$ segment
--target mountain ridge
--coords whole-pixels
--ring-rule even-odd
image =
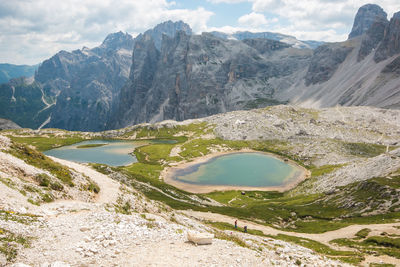
[[[35,83],[41,92],[33,103],[42,103],[36,108],[31,108],[37,112],[45,108],[46,119],[41,112],[40,121],[29,123],[30,127],[53,127],[74,130],[85,130],[98,131],[131,125],[136,123],[169,119],[181,120],[201,117],[228,111],[261,107],[272,105],[290,103],[304,106],[323,107],[339,105],[369,105],[388,108],[400,108],[399,65],[400,12],[395,13],[389,22],[385,12],[379,6],[367,4],[361,7],[357,13],[349,40],[343,42],[319,44],[315,49],[307,48],[306,44],[298,45],[296,38],[280,34],[265,32],[260,33],[240,32],[231,35],[217,32],[193,34],[189,26],[183,22],[166,21],[134,38],[126,33],[120,32],[108,35],[100,46],[91,49],[85,48],[71,52],[61,51],[41,64],[35,76]],[[0,112],[0,116],[9,118],[20,123],[24,120],[14,119],[18,114]],[[4,85],[4,90],[18,90],[23,88]],[[13,103],[11,97],[3,103]]]

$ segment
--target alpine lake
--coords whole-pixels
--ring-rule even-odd
[[[215,189],[230,189],[234,188],[251,189],[262,189],[266,190],[283,188],[297,180],[304,173],[299,167],[284,161],[268,154],[259,152],[235,152],[209,158],[205,161],[188,163],[169,168],[168,174],[164,179],[165,182],[187,191],[198,192],[206,192]],[[132,154],[135,148],[146,144],[165,143],[175,143],[175,140],[156,140],[132,141],[108,140],[93,140],[85,141],[71,145],[53,149],[44,152],[44,154],[66,160],[83,163],[94,163],[105,164],[111,166],[126,166],[137,162],[136,157]]]

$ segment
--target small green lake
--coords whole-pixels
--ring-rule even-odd
[[[122,166],[131,164],[137,162],[137,160],[135,156],[131,154],[135,148],[147,143],[175,143],[175,140],[155,140],[133,141],[105,140],[88,140],[90,141],[85,141],[71,145],[53,149],[44,152],[45,155],[76,162],[87,163],[96,163],[105,164],[111,166]]]
[[[171,177],[174,180],[185,183],[197,185],[213,185],[232,186],[255,187],[271,187],[284,185],[296,179],[301,172],[299,169],[284,162],[276,158],[263,153],[251,152],[246,152],[242,153],[236,153],[215,157],[203,163],[196,164],[183,169],[178,169],[174,171]]]

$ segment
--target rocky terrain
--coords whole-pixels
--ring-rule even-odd
[[[226,231],[219,233],[222,239],[215,239],[211,246],[195,246],[187,241],[186,235],[187,231],[215,232],[215,230],[190,216],[172,210],[163,204],[148,199],[141,193],[116,181],[105,175],[97,172],[85,165],[54,159],[63,164],[73,173],[75,188],[87,178],[98,184],[99,188],[97,193],[72,189],[68,189],[53,202],[39,204],[29,200],[43,190],[43,185],[39,185],[32,177],[45,172],[49,177],[53,175],[8,154],[12,142],[8,138],[0,135],[1,154],[0,169],[1,182],[0,187],[0,264],[10,266],[76,266],[80,265],[99,266],[119,266],[141,264],[156,266],[199,265],[261,266],[270,265],[288,266],[297,264],[327,266],[346,266],[346,264],[322,257],[308,249],[282,241]],[[241,240],[245,245],[240,247],[237,243],[223,239]],[[27,194],[22,191],[29,187],[36,188]]]
[[[335,243],[344,240],[351,242],[358,232],[366,228],[371,229],[370,237],[379,236],[390,238],[400,234],[398,219],[358,224],[345,221],[348,216],[358,219],[388,214],[393,217],[400,208],[397,203],[400,193],[397,187],[400,167],[400,115],[399,111],[365,107],[337,107],[317,110],[281,105],[261,109],[231,112],[198,119],[179,122],[165,121],[153,124],[146,123],[118,130],[93,133],[68,132],[54,129],[4,131],[0,136],[0,246],[0,262],[6,264],[23,263],[32,266],[122,265],[132,264],[165,265],[202,265],[263,266],[267,265],[290,266],[294,265],[313,266],[347,266],[335,260],[347,260],[367,266],[371,263],[399,263],[395,252],[379,252],[358,254]],[[272,220],[266,225],[264,219],[255,213],[250,217],[239,217],[240,226],[246,224],[253,232],[246,234],[229,228],[236,218],[228,210],[237,207],[235,201],[250,201],[239,192],[229,200],[212,198],[213,194],[205,195],[188,194],[163,184],[154,168],[163,168],[191,160],[190,153],[200,156],[217,152],[234,150],[236,146],[248,146],[262,150],[263,143],[274,153],[291,158],[309,169],[311,177],[284,195],[278,207],[267,199],[256,199],[267,205],[261,214],[274,212],[266,218]],[[99,139],[106,138],[142,139],[157,138],[157,133],[170,133],[177,139],[185,137],[183,143],[161,144],[136,149],[135,154],[140,159],[139,172],[125,172],[131,168],[92,167],[55,158],[42,157],[33,145],[38,141],[59,143],[65,138]],[[195,246],[186,240],[187,231],[211,232],[216,234],[213,244],[208,246]],[[343,220],[342,225],[319,232],[296,227],[297,223],[312,223],[314,228],[325,227],[323,217],[332,213],[336,222]],[[280,209],[290,204],[288,215]],[[306,248],[311,241],[314,252]],[[321,209],[329,210],[327,215],[321,213]],[[236,210],[234,214],[241,216],[241,210]],[[318,207],[315,215],[312,207]],[[27,140],[32,145],[23,145]],[[148,151],[157,151],[154,156]],[[303,209],[311,206],[310,212]],[[293,201],[301,204],[292,206]],[[318,250],[319,245],[327,247]],[[171,148],[163,153],[165,147]]]

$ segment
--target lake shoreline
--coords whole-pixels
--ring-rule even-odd
[[[283,192],[293,188],[301,182],[309,177],[310,173],[308,170],[292,161],[272,153],[265,152],[248,149],[242,149],[240,150],[228,151],[212,153],[188,162],[184,162],[176,166],[166,168],[161,172],[160,177],[164,182],[177,188],[192,193],[209,193],[215,191],[242,190],[247,191],[276,191]],[[278,186],[259,187],[247,186],[216,185],[201,185],[182,182],[172,178],[176,171],[190,167],[194,165],[205,163],[214,158],[230,154],[238,154],[240,153],[261,153],[270,156],[296,168],[296,170],[292,177],[290,178],[288,183]]]

